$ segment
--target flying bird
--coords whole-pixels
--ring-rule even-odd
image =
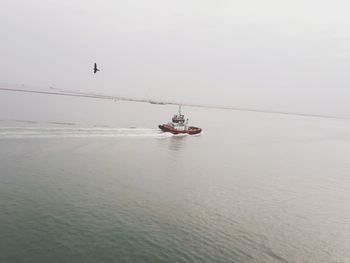
[[[94,63],[94,74],[95,74],[99,71],[101,71],[97,68],[97,64],[95,63]]]

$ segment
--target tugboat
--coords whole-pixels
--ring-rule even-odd
[[[166,124],[161,125],[157,126],[164,132],[169,132],[176,135],[177,134],[187,134],[192,135],[201,133],[202,129],[197,127],[189,126],[188,125],[188,118],[185,122],[185,118],[183,114],[181,114],[181,105],[179,105],[179,110],[178,114],[173,116],[172,121]]]

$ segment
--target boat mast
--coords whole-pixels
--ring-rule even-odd
[[[179,117],[181,114],[181,105],[179,105]]]

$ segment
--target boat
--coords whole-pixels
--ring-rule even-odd
[[[179,112],[173,116],[172,121],[166,124],[159,125],[158,127],[164,132],[169,132],[176,135],[179,134],[186,134],[193,135],[198,134],[202,132],[202,129],[197,127],[192,126],[188,126],[188,119],[185,120],[185,116],[181,113],[181,105],[179,105]]]

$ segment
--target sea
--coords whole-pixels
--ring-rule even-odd
[[[176,136],[160,132],[157,126],[168,121],[177,110],[175,106],[100,101],[78,98],[55,99],[52,103],[45,103],[46,97],[42,95],[35,104],[28,94],[19,102],[2,104],[0,118],[0,262],[8,263],[169,262],[325,262],[350,262],[350,120],[345,120],[263,113],[183,107],[183,112],[190,120],[190,124],[203,128],[203,134],[194,136]]]

